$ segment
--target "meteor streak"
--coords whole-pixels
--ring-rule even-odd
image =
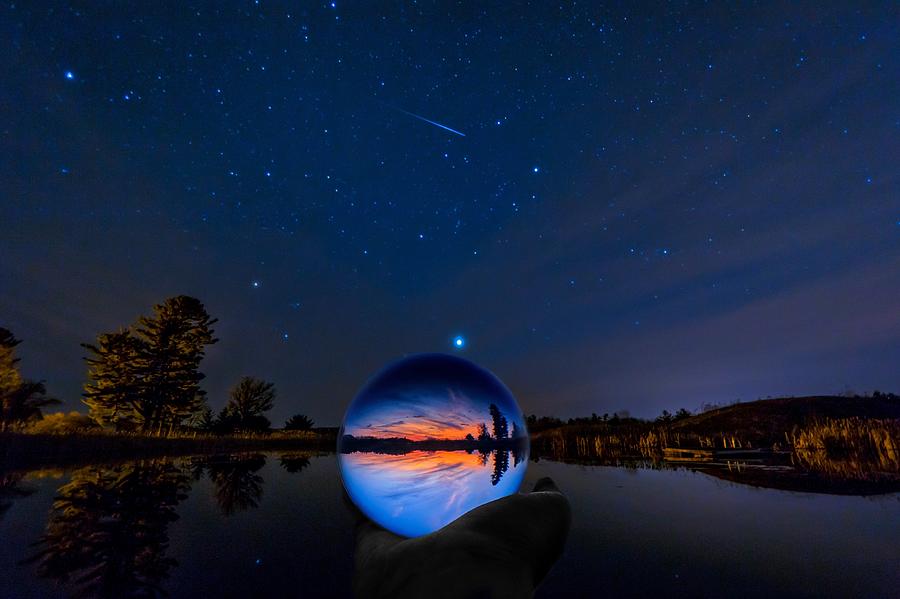
[[[411,112],[395,107],[396,110],[420,120],[438,127],[453,133],[460,136],[465,137],[465,134],[461,132],[429,119]]]

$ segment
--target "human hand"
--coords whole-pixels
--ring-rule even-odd
[[[356,531],[355,570],[353,588],[357,596],[378,598],[435,597],[467,598],[472,597],[530,597],[563,550],[571,519],[569,503],[550,478],[542,478],[536,483],[532,492],[511,495],[476,508],[439,530],[417,538],[405,538],[383,529],[360,513]]]

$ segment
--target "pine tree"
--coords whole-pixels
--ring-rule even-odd
[[[42,418],[42,407],[61,403],[57,400],[47,397],[45,388],[43,383],[23,379],[18,369],[19,358],[15,356],[14,348],[21,342],[8,330],[0,326],[0,431],[4,431],[13,426]]]
[[[152,316],[142,316],[134,328],[99,336],[96,345],[83,344],[93,355],[87,358],[90,380],[85,386],[85,402],[91,409],[91,414],[98,422],[118,428],[133,428],[146,432],[167,432],[202,413],[206,406],[205,393],[198,384],[205,377],[199,370],[206,346],[215,343],[212,327],[216,320],[211,318],[200,301],[189,296],[176,296],[154,307]]]
[[[502,440],[508,438],[508,426],[506,418],[501,413],[498,407],[492,403],[489,407],[489,411],[492,418],[494,437],[497,440]]]
[[[205,393],[198,384],[205,377],[199,370],[200,363],[205,355],[205,346],[219,341],[214,338],[212,326],[217,320],[210,317],[202,303],[195,298],[183,295],[167,299],[164,303],[154,306],[154,314],[149,317],[140,317],[135,335],[143,342],[143,386],[149,397],[148,406],[151,410],[142,425],[143,430],[160,432],[165,428],[170,430],[204,408]]]
[[[153,407],[144,384],[144,344],[127,329],[112,333],[98,335],[96,345],[82,344],[92,355],[87,357],[89,382],[84,385],[83,402],[89,407],[91,416],[99,425],[114,426],[118,431],[141,427],[152,415]]]

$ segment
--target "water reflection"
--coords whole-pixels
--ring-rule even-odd
[[[283,453],[279,458],[280,465],[289,473],[294,474],[302,471],[310,465],[310,455],[307,453]]]
[[[4,516],[11,506],[14,499],[27,496],[31,494],[33,490],[22,486],[21,480],[25,476],[21,473],[7,473],[0,471],[0,521]]]
[[[167,458],[144,460],[109,466],[91,466],[74,470],[70,481],[58,488],[44,533],[35,545],[35,550],[22,564],[36,564],[37,574],[70,585],[75,595],[109,597],[151,597],[164,594],[162,584],[178,561],[166,555],[169,545],[169,525],[179,519],[175,509],[188,495],[194,482],[201,480],[205,473],[211,482],[216,502],[223,516],[258,507],[262,498],[264,481],[258,472],[267,462],[264,454],[245,453],[178,459]],[[0,475],[0,518],[12,503],[3,499],[27,495],[29,491],[20,487],[21,474]],[[309,454],[294,453],[281,456],[281,462],[288,472],[298,472],[309,463]]]
[[[266,464],[266,457],[262,454],[239,454],[235,455],[214,456],[206,461],[206,468],[210,479],[215,486],[215,494],[217,503],[223,515],[229,516],[239,512],[258,507],[263,495],[263,478],[256,473]]]
[[[367,516],[394,532],[406,536],[418,536],[437,530],[475,507],[517,491],[524,475],[523,452],[515,453],[510,468],[510,449],[487,450],[483,448],[479,450],[458,450],[412,451],[405,453],[352,452],[340,455],[342,473],[345,487],[349,495]]]
[[[114,597],[171,595],[202,596],[211,588],[224,588],[236,596],[295,596],[345,596],[349,591],[353,546],[352,523],[340,502],[341,485],[333,469],[333,455],[318,461],[303,452],[263,455],[268,464],[262,468],[259,454],[147,460],[58,471],[0,471],[0,597],[52,597],[67,594]],[[894,596],[897,586],[896,568],[899,495],[861,499],[834,494],[874,494],[900,490],[894,461],[870,462],[832,450],[807,449],[798,455],[781,454],[768,461],[714,454],[709,461],[668,463],[664,458],[608,461],[619,468],[570,467],[543,456],[532,466],[525,487],[541,476],[552,476],[572,501],[575,516],[574,539],[537,596],[661,595],[696,596],[722,595],[752,588],[760,594]],[[377,457],[399,461],[405,471],[461,479],[471,475],[487,492],[517,476],[516,462],[528,456],[503,456],[475,449]],[[745,485],[822,492],[815,496],[748,489]],[[455,491],[451,482],[421,492],[449,497]],[[227,509],[247,509],[243,517],[223,517]],[[300,505],[303,516],[284,518]],[[808,560],[810,545],[815,545],[817,560]],[[350,457],[375,459],[357,452]],[[760,513],[770,525],[760,526]],[[734,482],[710,481],[709,476]],[[686,469],[704,473],[693,477]]]
[[[755,453],[751,452],[696,452],[683,456],[664,455],[640,456],[573,456],[569,455],[533,456],[534,460],[547,459],[563,463],[589,466],[608,466],[628,469],[689,470],[734,483],[761,488],[834,495],[856,495],[863,496],[895,493],[900,491],[900,469],[887,467],[883,461],[850,458],[845,455],[830,455],[824,450],[799,449],[792,452]]]
[[[187,496],[190,480],[186,472],[165,460],[143,460],[123,465],[107,467],[92,466],[75,471],[70,482],[59,488],[44,534],[37,545],[38,551],[25,562],[36,562],[39,575],[72,583],[78,594],[108,597],[139,596],[155,596],[161,592],[160,583],[177,562],[165,556],[169,545],[168,525],[178,518],[175,508]]]
[[[770,441],[761,448],[758,441],[737,434],[714,437],[633,426],[614,429],[596,426],[558,428],[540,432],[532,442],[532,455],[566,463],[616,466],[632,464],[674,469],[685,468],[742,484],[768,488],[841,495],[866,495],[890,493],[900,490],[900,420],[884,419],[844,418],[810,422],[785,434],[785,443]]]

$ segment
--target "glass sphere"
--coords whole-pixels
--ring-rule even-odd
[[[489,371],[458,357],[440,354],[421,354],[405,358],[389,365],[368,381],[349,406],[343,421],[338,443],[339,464],[344,486],[352,501],[371,519],[388,530],[409,537],[424,535],[440,528],[480,505],[517,492],[525,473],[529,449],[528,436],[522,413],[509,390]]]

